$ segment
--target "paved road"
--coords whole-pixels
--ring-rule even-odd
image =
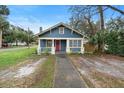
[[[81,79],[79,75],[76,71],[69,59],[65,56],[67,55],[62,54],[58,54],[56,55],[56,59],[57,63],[56,61],[55,75],[54,86],[56,88],[78,88],[85,87],[85,85]]]
[[[1,52],[7,51],[11,51],[23,49],[27,48],[29,47],[18,47],[16,48],[1,48],[0,51]],[[35,47],[36,46],[33,46],[29,48]]]

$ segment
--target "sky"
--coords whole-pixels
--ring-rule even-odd
[[[43,30],[48,28],[49,27],[50,27],[60,22],[64,22],[65,23],[69,22],[69,18],[71,17],[71,13],[69,11],[69,7],[71,6],[67,5],[9,5],[8,7],[10,11],[10,15],[8,16],[8,20],[10,23],[11,24],[24,28],[26,30],[27,30],[29,26],[29,29],[33,31],[35,34],[39,32],[39,27],[42,27],[43,29]],[[109,9],[107,10],[106,10],[104,14],[105,20],[106,22],[111,17],[115,17],[120,15],[119,13],[115,12],[110,9]],[[124,10],[124,6],[115,6],[122,10]],[[94,20],[98,20],[98,17],[94,16]]]
[[[8,6],[8,7],[10,11],[10,15],[8,17],[9,22],[14,25],[19,26],[25,29],[28,29],[28,26],[34,33],[38,33],[39,31],[39,27],[42,27],[43,29],[47,29],[47,28],[60,22],[64,22],[65,23],[69,21],[70,14],[68,10],[69,6],[66,6],[62,5],[64,6],[60,5],[62,6],[56,5],[30,5],[24,6],[26,5],[20,5],[14,6],[16,5],[12,5]]]

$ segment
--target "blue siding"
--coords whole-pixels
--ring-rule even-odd
[[[70,48],[70,51],[73,53],[78,53],[82,50],[79,48]]]
[[[71,33],[71,30],[65,27],[64,32],[64,34],[59,34],[59,27],[52,29],[50,34],[50,31],[49,31],[45,33],[40,36],[41,38],[44,37],[50,37],[53,38],[51,37],[58,38],[82,38],[82,35],[78,34],[75,32]]]
[[[61,51],[66,51],[66,40],[61,40]]]
[[[40,40],[40,47],[46,47],[46,40]]]

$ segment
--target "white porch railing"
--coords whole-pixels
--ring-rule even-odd
[[[48,53],[55,54],[55,47],[38,47],[37,50],[38,55],[40,55],[42,53]]]

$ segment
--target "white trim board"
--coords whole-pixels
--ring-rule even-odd
[[[38,38],[41,39],[48,39],[61,40],[82,40],[84,38]]]

